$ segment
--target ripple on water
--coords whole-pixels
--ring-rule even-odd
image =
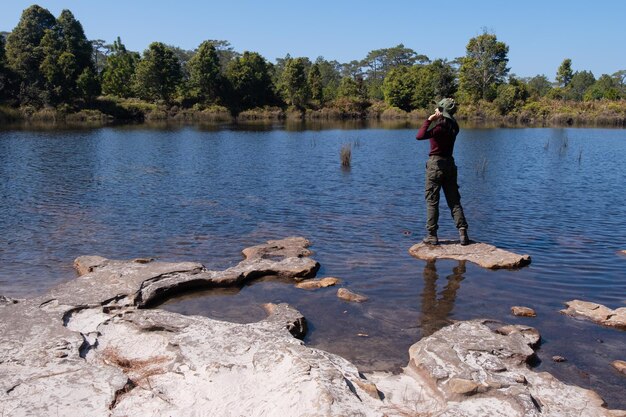
[[[291,131],[279,130],[222,130],[119,128],[60,132],[0,131],[0,294],[18,297],[39,294],[73,275],[72,259],[88,253],[114,258],[156,257],[168,261],[198,261],[213,269],[224,269],[240,261],[242,248],[268,240],[301,234],[314,242],[315,259],[323,265],[318,275],[340,277],[344,286],[371,297],[369,302],[355,306],[337,299],[335,287],[312,292],[295,289],[291,283],[268,278],[240,288],[191,294],[168,301],[163,307],[186,314],[199,314],[240,323],[261,320],[266,314],[260,305],[267,302],[290,302],[306,316],[311,326],[305,342],[343,355],[365,370],[396,369],[406,364],[408,346],[452,320],[486,317],[537,326],[544,338],[540,369],[550,370],[567,381],[598,390],[611,407],[626,408],[622,384],[608,364],[621,356],[625,334],[559,315],[564,302],[578,297],[617,308],[626,305],[626,258],[615,253],[626,248],[626,193],[616,192],[616,184],[623,184],[624,131],[599,129],[522,129],[462,130],[455,151],[464,206],[472,238],[532,256],[533,264],[519,271],[486,271],[472,264],[460,265],[455,261],[439,261],[433,265],[411,258],[406,250],[422,237],[424,220],[423,183],[427,144],[414,141],[414,130],[356,129],[350,130]],[[440,236],[451,238],[458,236],[442,200]],[[515,318],[509,311],[511,305],[527,305],[536,309],[538,319]],[[351,170],[342,170],[338,159],[342,144],[353,142]],[[562,354],[570,359],[565,365],[551,363],[551,354]],[[569,151],[558,146],[567,136]]]

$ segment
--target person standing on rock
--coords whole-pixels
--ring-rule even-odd
[[[440,190],[443,189],[447,203],[459,233],[461,245],[468,245],[470,242],[467,231],[468,225],[461,205],[459,189],[457,181],[457,168],[453,156],[453,149],[459,129],[458,123],[453,117],[458,107],[454,99],[450,98],[443,98],[438,104],[434,114],[430,115],[419,130],[416,136],[417,140],[430,139],[430,147],[429,158],[426,164],[425,187],[425,196],[427,207],[427,233],[422,242],[435,245],[439,243],[437,234],[439,213]]]

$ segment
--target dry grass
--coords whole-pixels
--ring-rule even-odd
[[[143,387],[144,382],[149,388],[150,382],[148,378],[155,375],[163,374],[167,372],[163,365],[171,359],[166,356],[158,356],[143,360],[137,359],[130,359],[123,356],[117,349],[108,347],[100,352],[100,354],[103,361],[107,364],[119,367],[128,377],[134,385]]]
[[[350,144],[344,144],[341,148],[340,152],[340,156],[341,164],[343,168],[349,168],[351,167],[352,145]]]
[[[392,107],[385,109],[382,113],[380,117],[381,120],[388,120],[407,119],[409,115],[408,114],[408,113],[403,110],[396,107]]]
[[[285,118],[285,113],[281,108],[277,107],[271,107],[267,106],[262,108],[256,108],[243,111],[237,116],[237,120],[240,121],[268,120],[281,120]]]

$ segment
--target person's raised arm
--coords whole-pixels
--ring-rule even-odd
[[[429,130],[429,128],[433,122],[438,120],[443,116],[438,107],[433,114],[429,116],[417,133],[416,138],[417,140],[421,140],[428,139],[432,137],[432,129]]]

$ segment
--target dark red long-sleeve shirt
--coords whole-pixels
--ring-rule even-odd
[[[427,130],[433,122],[427,119],[419,130],[416,136],[416,140],[421,140],[430,139],[430,149],[429,156],[437,155],[444,157],[452,157],[453,153],[454,145],[458,129],[456,126],[452,126],[452,121],[447,121],[450,123],[440,123],[431,130]]]

